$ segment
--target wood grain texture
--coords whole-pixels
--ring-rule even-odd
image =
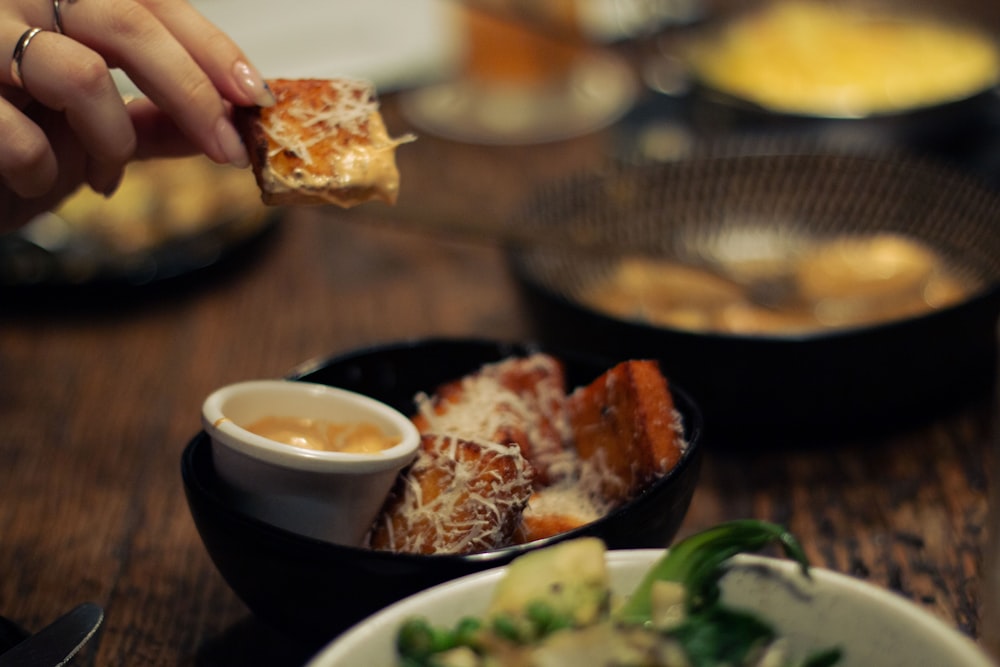
[[[310,653],[258,624],[218,575],[201,545],[184,500],[179,469],[180,452],[199,428],[200,401],[214,388],[239,379],[280,376],[307,360],[385,341],[429,335],[469,335],[514,340],[530,337],[532,330],[499,247],[469,239],[450,241],[391,225],[391,215],[373,208],[372,221],[322,209],[291,210],[259,255],[192,283],[99,299],[77,297],[31,304],[0,302],[0,612],[35,630],[82,600],[93,600],[107,609],[105,626],[75,661],[82,665],[300,665]],[[978,635],[978,584],[986,507],[990,410],[986,404],[973,406],[922,427],[876,439],[793,449],[741,449],[738,442],[711,451],[682,535],[730,518],[755,517],[785,523],[802,538],[814,563],[896,590],[973,637]],[[424,152],[403,158],[405,198],[424,198],[431,210],[481,211],[486,216],[513,205],[533,179],[562,173],[597,159],[600,137],[541,149],[491,150],[420,138]],[[407,179],[407,170],[429,170],[444,160],[460,160],[480,189],[435,188],[424,175]]]

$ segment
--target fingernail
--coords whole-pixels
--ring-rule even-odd
[[[228,119],[224,117],[220,117],[216,125],[215,132],[219,147],[228,162],[235,167],[242,168],[249,166],[249,160],[246,149],[234,127]]]
[[[117,190],[123,177],[123,171],[121,167],[113,168],[108,168],[95,163],[88,166],[87,180],[92,189],[106,198],[110,198]]]
[[[108,186],[104,188],[102,193],[105,198],[109,198],[115,194],[119,188],[121,184],[124,173],[120,172],[117,177]]]
[[[256,104],[263,107],[275,105],[275,100],[273,94],[260,74],[257,70],[247,63],[242,61],[237,61],[234,67],[234,73],[239,86],[244,93]]]

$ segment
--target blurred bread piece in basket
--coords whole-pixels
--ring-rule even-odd
[[[270,205],[334,204],[346,208],[376,200],[393,205],[397,199],[400,178],[395,159],[395,148],[413,137],[390,138],[381,115],[374,85],[367,81],[339,78],[335,79],[272,79],[267,82],[277,102],[271,107],[238,107],[233,118],[247,148],[253,169],[264,203]]]

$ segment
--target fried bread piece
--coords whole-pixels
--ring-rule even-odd
[[[599,482],[599,475],[583,475],[581,479],[566,479],[555,485],[535,490],[523,512],[514,537],[515,543],[524,543],[551,536],[578,528],[602,517],[609,509],[608,503],[594,489],[592,484],[588,486],[587,481]]]
[[[484,366],[472,374],[439,387],[432,397],[418,397],[418,413],[413,419],[421,432],[456,435],[473,439],[516,444],[534,469],[536,486],[549,484],[560,475],[560,469],[566,457],[566,444],[570,436],[568,419],[565,409],[566,387],[564,370],[561,362],[549,355],[539,353],[523,357],[514,357]]]
[[[395,161],[395,148],[410,138],[390,139],[379,110],[374,87],[370,82],[348,79],[272,79],[267,82],[276,99],[276,104],[269,107],[240,107],[234,113],[234,120],[248,151],[255,176],[265,205],[335,204],[347,208],[373,199],[395,204],[399,187],[399,174]]]
[[[567,408],[576,450],[583,461],[602,471],[601,492],[609,502],[620,503],[634,496],[653,480],[673,468],[682,454],[685,446],[667,380],[661,373],[658,363],[652,360],[634,360],[620,363],[586,386],[574,390],[567,399]]]
[[[553,357],[540,354],[488,364],[467,376],[439,387],[434,396],[417,396],[418,412],[413,419],[423,434],[422,450],[413,466],[403,474],[372,531],[372,548],[419,553],[465,553],[535,540],[571,530],[592,522],[635,495],[677,463],[685,447],[681,426],[666,379],[655,361],[632,361],[619,364],[586,386],[566,395],[563,365]]]
[[[471,553],[509,545],[532,491],[531,468],[516,445],[474,441],[447,435],[425,434],[422,439],[417,459],[398,481],[371,532],[370,545],[373,549],[425,554]]]

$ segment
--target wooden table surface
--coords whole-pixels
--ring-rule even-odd
[[[448,238],[379,221],[386,209],[375,204],[350,215],[324,209],[291,210],[261,245],[226,267],[174,285],[131,291],[105,299],[88,294],[23,303],[3,292],[0,317],[0,612],[33,631],[81,601],[92,600],[106,608],[105,623],[74,664],[117,665],[300,665],[309,651],[259,625],[218,575],[199,540],[184,499],[179,468],[180,452],[199,428],[200,401],[215,387],[242,379],[280,376],[306,360],[381,342],[428,335],[479,336],[518,341],[536,335],[498,245],[475,237]],[[987,502],[986,462],[990,437],[990,400],[985,399],[927,424],[875,440],[850,440],[826,446],[738,453],[710,451],[682,535],[731,518],[754,517],[782,522],[800,536],[815,563],[896,590],[963,632],[978,637],[979,580]],[[604,132],[575,140],[528,148],[482,148],[423,137],[400,151],[405,201],[459,216],[498,215],[517,203],[529,184],[605,159],[614,133]],[[442,165],[461,165],[458,181],[435,179]],[[399,118],[390,116],[393,131],[406,129]]]

